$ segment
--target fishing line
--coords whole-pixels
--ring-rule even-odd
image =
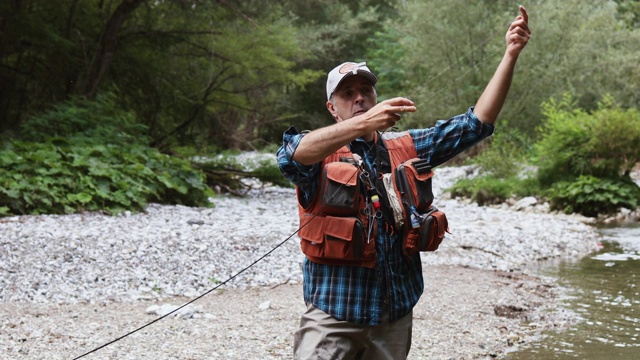
[[[191,304],[209,294],[215,290],[233,280],[243,273],[268,256],[283,245],[318,216],[327,205],[328,202],[334,198],[341,188],[351,181],[355,175],[359,173],[357,168],[353,175],[344,183],[339,186],[336,190],[311,218],[285,239],[256,260],[213,288],[207,291],[166,314],[117,338],[72,359],[77,360],[108,346],[129,336],[175,313],[181,309]]]
[[[426,103],[432,100],[437,96],[441,94],[452,87],[456,82],[462,79],[469,73],[475,69],[497,53],[503,50],[499,49],[489,54],[480,60],[481,61],[466,70],[447,85],[436,92],[432,94],[424,100],[416,105],[415,106],[417,107]]]
[[[460,80],[473,70],[485,62],[503,49],[499,49],[490,53],[460,75],[457,77],[446,86],[433,93],[422,101],[414,105],[417,109],[420,106],[425,104],[434,99],[439,95],[453,86],[456,82]],[[424,83],[424,86],[426,86],[457,65],[467,58],[476,51],[501,33],[497,31],[487,38],[480,44],[467,53],[456,62],[450,65],[442,71],[437,74]],[[400,130],[396,125],[382,131],[382,133]],[[409,99],[420,90],[417,89],[409,95],[404,97]],[[414,114],[409,113],[405,116],[410,116]]]
[[[171,315],[190,304],[198,300],[231,281],[276,250],[297,233],[304,226],[302,226],[283,241],[275,246],[275,247],[253,262],[223,282],[211,289],[164,315],[142,326],[119,337],[98,347],[75,358],[72,360],[76,360],[97,351],[137,332]],[[308,222],[304,224],[305,226],[314,218],[311,218]]]
[[[500,29],[495,31],[478,45],[465,54],[457,61],[451,64],[437,74],[433,76],[425,82],[423,87],[430,85],[434,81],[450,70],[455,66],[459,64],[464,60],[468,59],[470,55],[474,53],[492,40],[498,35],[503,34],[504,29],[502,26]],[[459,80],[475,68],[482,64],[488,59],[500,51],[504,51],[500,48],[484,57],[483,59],[468,70],[454,80]],[[452,87],[453,82],[449,82],[451,83],[415,106],[417,107],[424,104],[433,99],[437,95]],[[405,97],[409,99],[416,94],[419,90],[417,89]],[[511,21],[505,26],[510,27]]]

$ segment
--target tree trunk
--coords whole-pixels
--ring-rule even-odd
[[[112,61],[117,46],[118,34],[123,24],[135,9],[147,0],[123,0],[116,9],[107,23],[101,37],[95,54],[86,74],[81,86],[79,88],[79,92],[83,95],[89,98],[93,98],[96,94],[98,88]]]

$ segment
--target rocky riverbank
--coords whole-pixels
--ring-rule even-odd
[[[152,205],[143,213],[109,217],[95,213],[63,216],[27,216],[0,219],[0,352],[13,359],[26,358],[70,359],[91,350],[157,318],[169,304],[178,305],[212,289],[275,248],[272,253],[228,283],[174,315],[86,357],[97,359],[171,358],[176,359],[277,359],[291,357],[292,334],[303,311],[300,264],[302,259],[296,236],[286,240],[297,230],[298,220],[293,188],[266,187],[251,191],[249,198],[214,197],[215,208],[208,209]],[[565,326],[572,321],[572,315],[556,307],[561,290],[549,279],[532,275],[527,266],[538,261],[555,258],[578,258],[597,249],[598,233],[580,217],[544,213],[544,205],[522,203],[503,208],[480,207],[441,196],[443,189],[468,172],[468,168],[439,168],[433,184],[438,207],[448,215],[451,231],[437,252],[422,254],[426,292],[415,311],[414,335],[411,359],[467,359],[499,356],[521,343],[533,340],[540,330]]]

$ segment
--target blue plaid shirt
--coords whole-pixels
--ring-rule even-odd
[[[388,312],[390,321],[394,321],[408,314],[419,300],[424,288],[420,254],[408,257],[403,254],[398,236],[385,231],[384,219],[379,219],[378,233],[376,239],[376,252],[377,256],[375,268],[328,265],[315,263],[305,258],[303,266],[303,289],[305,302],[311,303],[317,308],[338,319],[364,325],[380,325],[384,311]],[[473,112],[472,106],[467,112],[447,120],[439,120],[433,128],[409,130],[419,157],[426,160],[433,166],[440,165],[493,133],[494,127],[480,122]],[[304,134],[300,134],[292,127],[283,134],[283,145],[277,152],[278,165],[286,178],[298,187],[303,197],[308,200],[314,197],[319,184],[320,164],[305,166],[292,160],[293,155]],[[374,160],[365,149],[370,147],[361,139],[356,139],[351,145],[351,151],[360,154],[370,165]]]

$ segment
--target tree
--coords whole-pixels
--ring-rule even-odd
[[[15,133],[25,118],[76,95],[92,98],[102,92],[116,93],[120,106],[134,111],[139,122],[147,125],[155,145],[186,144],[198,141],[224,147],[245,146],[261,135],[262,126],[287,117],[290,110],[279,99],[283,94],[316,79],[321,73],[295,67],[311,54],[302,50],[297,33],[285,13],[286,2],[251,1],[238,3],[226,1],[168,0],[151,2],[140,0],[103,1],[93,0],[68,2],[63,5],[43,0],[27,0],[2,4],[2,23],[3,35],[0,39],[0,82],[2,86],[0,104],[3,133]]]
[[[637,28],[627,26],[629,19],[634,19],[636,1],[621,1],[621,6],[606,0],[583,1],[573,0],[540,0],[527,5],[532,31],[532,39],[520,58],[509,96],[500,116],[527,134],[533,135],[542,118],[539,105],[551,97],[561,97],[564,92],[572,92],[579,106],[587,110],[596,109],[599,98],[605,93],[610,94],[621,107],[640,107],[640,67],[640,33]],[[382,77],[379,88],[388,87],[394,90],[390,96],[409,96],[418,104],[419,112],[406,118],[402,123],[403,127],[430,125],[435,119],[448,117],[465,110],[467,106],[473,105],[492,75],[504,50],[504,35],[507,26],[517,15],[515,6],[509,1],[444,1],[407,1],[405,6],[399,6],[399,15],[384,25],[371,44],[370,56],[374,70],[377,66],[394,77],[390,80]]]
[[[298,130],[313,129],[334,123],[334,119],[327,112],[325,104],[327,100],[325,94],[326,74],[334,67],[345,61],[370,61],[367,55],[372,43],[368,41],[386,19],[394,19],[397,15],[397,0],[361,0],[351,1],[329,0],[313,0],[309,1],[289,1],[289,7],[298,33],[299,41],[304,45],[304,49],[310,52],[311,56],[297,63],[297,67],[318,70],[321,75],[305,87],[287,93],[287,103],[293,108],[297,109],[295,116],[291,118],[289,123],[297,125]],[[274,137],[281,138],[282,127],[274,131]]]
[[[374,68],[380,67],[383,73],[391,76],[381,78],[379,87],[393,90],[387,96],[408,96],[417,104],[419,113],[405,117],[402,122],[402,128],[431,126],[437,119],[448,117],[464,111],[468,106],[473,105],[491,76],[501,54],[498,50],[504,51],[504,47],[496,38],[499,27],[507,21],[501,18],[483,1],[471,3],[460,0],[446,2],[430,1],[407,1],[405,6],[399,6],[400,15],[396,18],[389,20],[371,43],[369,54]],[[500,35],[504,35],[503,31],[499,30]]]

